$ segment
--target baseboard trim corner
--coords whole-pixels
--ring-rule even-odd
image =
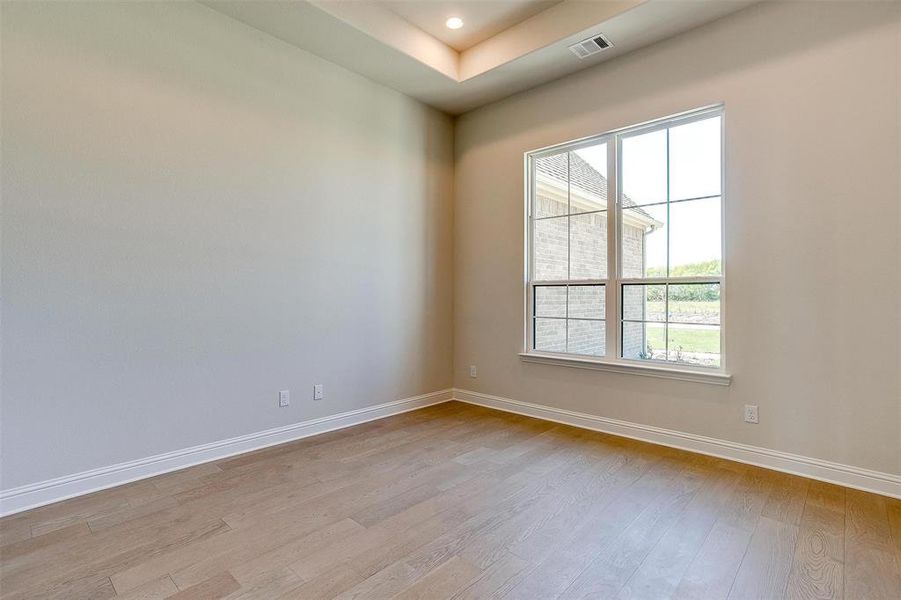
[[[364,423],[446,402],[453,398],[453,389],[438,391],[262,431],[109,466],[0,491],[0,516],[5,516],[154,476],[260,449]]]
[[[901,476],[754,446],[672,430],[520,401],[462,389],[454,389],[454,399],[462,402],[638,440],[735,461],[901,499]]]

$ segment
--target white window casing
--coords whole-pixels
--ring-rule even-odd
[[[724,106],[716,105],[525,153],[525,210],[524,339],[521,359],[525,362],[550,364],[696,382],[729,385],[731,378],[726,369],[725,338],[726,325],[725,232]],[[671,183],[670,130],[676,127],[719,118],[719,188],[716,194],[674,199],[669,192]],[[676,204],[704,201],[712,208],[719,198],[719,272],[673,275],[670,209]],[[639,135],[666,131],[666,199],[636,204],[623,193],[623,141]],[[606,277],[592,277],[604,273],[589,257],[579,268],[581,277],[574,277],[573,221],[581,231],[579,252],[585,252],[586,241],[601,240],[591,235],[598,230],[606,235]],[[687,321],[674,320],[670,300],[680,289],[683,294],[706,293],[705,302],[714,307],[718,289],[718,312],[711,312],[716,323],[690,314],[691,308],[674,309],[690,311]],[[663,273],[648,274],[644,256],[647,251],[646,234],[666,227],[666,267]],[[663,294],[661,322],[648,316],[644,307],[640,319],[624,314],[623,292],[627,287],[631,297],[640,290],[642,307],[648,305],[649,290]],[[589,185],[574,185],[573,176],[580,169],[585,172],[587,162],[575,153],[606,145],[606,176],[596,171]],[[708,341],[715,339],[714,327],[719,338],[718,353],[670,348],[672,333],[692,339],[690,334],[704,332]],[[536,227],[544,245],[565,238],[565,261],[560,243],[542,255],[542,262],[551,265],[536,277]],[[636,358],[634,344],[637,335],[630,333],[630,348],[624,353],[623,330],[626,323],[630,332],[640,331],[641,349]],[[662,325],[664,348],[652,348],[648,341],[650,328],[659,333]],[[629,276],[623,276],[624,260],[634,263],[641,251],[641,276],[636,276],[634,266],[628,266]],[[551,314],[542,309],[536,314],[536,295],[539,291],[545,306],[556,307]],[[578,298],[599,298],[603,289],[603,304],[578,304]],[[585,313],[585,307],[603,306],[601,313]],[[665,213],[666,222],[653,216],[650,209]],[[565,206],[567,210],[560,214],[548,207]],[[565,156],[565,189],[559,175],[564,169]],[[536,340],[536,328],[542,328],[541,340]],[[572,311],[573,297],[581,313]],[[603,243],[588,249],[597,253]],[[606,197],[601,193],[606,180]],[[557,300],[563,298],[561,311]]]

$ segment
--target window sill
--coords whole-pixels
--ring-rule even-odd
[[[732,375],[716,370],[684,369],[652,365],[638,364],[627,362],[615,362],[598,359],[532,352],[534,353],[520,353],[520,359],[524,362],[547,364],[627,374],[724,386],[730,386]]]

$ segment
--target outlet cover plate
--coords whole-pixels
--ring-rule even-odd
[[[755,424],[759,423],[758,410],[758,405],[745,405],[744,410],[744,422]]]

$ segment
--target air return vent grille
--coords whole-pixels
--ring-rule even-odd
[[[569,47],[570,51],[579,58],[583,59],[607,49],[613,45],[604,35],[597,35],[580,42]]]

